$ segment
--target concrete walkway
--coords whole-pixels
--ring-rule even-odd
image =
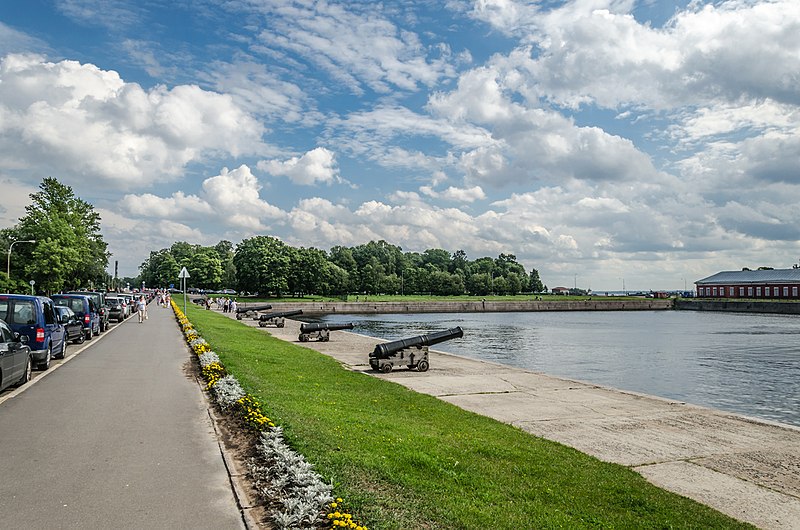
[[[447,401],[460,407],[516,426],[532,434],[568,445],[602,460],[630,467],[658,486],[701,502],[733,517],[766,529],[800,529],[800,428],[766,422],[678,402],[553,377],[529,371],[437,352],[431,352],[429,372],[421,373],[402,368],[386,374],[371,372],[367,356],[381,340],[341,331],[332,332],[330,342],[297,343],[300,322],[287,320],[284,328],[263,328],[277,338],[300,344],[334,357],[351,370],[366,372]],[[250,326],[257,322],[244,320]]]
[[[149,319],[140,325],[135,316],[80,347],[70,344],[67,353],[73,357],[12,396],[4,391],[0,414],[0,528],[39,529],[236,529],[244,526],[201,389],[189,371],[191,357],[171,310],[149,305]]]

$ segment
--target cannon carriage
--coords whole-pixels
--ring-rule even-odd
[[[298,339],[301,342],[307,342],[313,338],[321,342],[326,342],[330,340],[330,332],[338,330],[353,329],[354,325],[352,323],[342,324],[318,323],[303,323],[300,328],[300,333]]]
[[[410,338],[397,340],[376,345],[374,351],[368,356],[371,369],[385,373],[390,373],[395,365],[405,365],[410,369],[424,372],[429,369],[429,361],[428,352],[430,346],[455,338],[463,337],[463,329],[459,326],[447,330]]]
[[[273,325],[278,328],[283,328],[285,325],[285,318],[302,314],[303,310],[292,311],[278,312],[262,314],[257,317],[259,327],[266,327],[269,325]]]
[[[268,304],[264,304],[260,305],[255,305],[243,307],[237,307],[236,312],[236,319],[241,320],[244,318],[253,318],[254,320],[258,320],[261,312],[266,311],[272,309],[272,305]]]

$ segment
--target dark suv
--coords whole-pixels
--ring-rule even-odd
[[[50,366],[51,359],[55,356],[59,357],[63,356],[66,345],[64,327],[58,321],[55,314],[53,300],[46,297],[11,294],[0,294],[0,319],[4,320],[13,331],[27,336],[27,344],[31,350],[31,359],[38,369],[45,370]]]
[[[108,329],[109,317],[109,312],[105,302],[105,293],[100,292],[82,291],[72,291],[64,294],[72,294],[89,296],[92,300],[99,313],[100,319],[99,332],[102,332]]]
[[[84,294],[57,294],[52,296],[52,299],[55,304],[70,307],[82,323],[85,335],[87,339],[91,339],[97,334],[99,334],[100,322],[100,318],[98,310],[94,305],[92,298]]]

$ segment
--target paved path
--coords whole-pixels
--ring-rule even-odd
[[[557,378],[534,372],[442,353],[431,353],[429,372],[420,373],[402,368],[387,374],[376,374],[368,366],[368,355],[379,340],[341,331],[332,332],[330,342],[311,342],[301,344],[333,357],[352,370],[367,372],[452,403],[462,408],[515,425],[535,435],[560,442],[605,461],[618,463],[632,468],[660,487],[697,500],[733,517],[767,529],[800,529],[800,428],[765,422],[678,402]],[[277,338],[297,343],[299,322],[287,320],[285,329],[263,328]]]
[[[223,529],[244,528],[200,387],[187,371],[190,356],[171,310],[150,305],[150,319],[139,325],[135,316],[87,343],[85,350],[70,344],[67,356],[81,352],[15,395],[4,391],[0,397],[0,528],[49,529]]]

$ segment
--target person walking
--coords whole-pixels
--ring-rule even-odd
[[[142,324],[145,318],[146,308],[146,304],[144,296],[140,296],[137,303],[138,317],[138,322]]]

